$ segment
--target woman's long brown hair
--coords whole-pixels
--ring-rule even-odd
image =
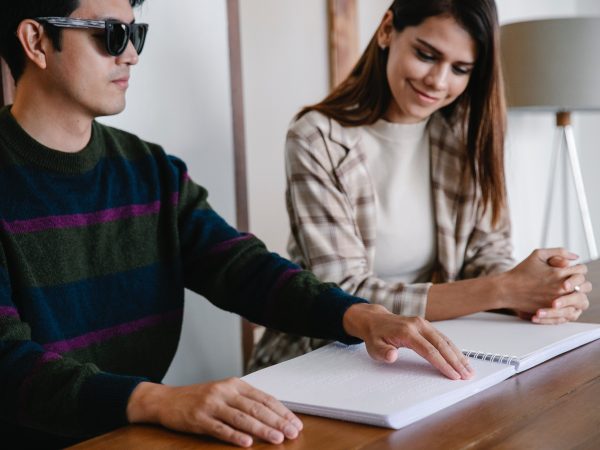
[[[454,102],[440,110],[446,119],[461,130],[467,151],[470,172],[473,178],[480,186],[484,208],[491,207],[493,225],[497,224],[506,205],[506,192],[504,168],[504,141],[506,121],[506,109],[500,60],[498,16],[494,0],[395,0],[389,8],[394,16],[394,28],[399,32],[409,26],[417,26],[430,16],[451,16],[467,31],[477,44],[477,59],[465,92]],[[372,124],[382,117],[388,109],[392,96],[386,73],[388,50],[380,50],[375,34],[349,76],[322,101],[304,108],[298,113],[298,118],[310,111],[317,111],[337,121],[344,126],[358,126]]]

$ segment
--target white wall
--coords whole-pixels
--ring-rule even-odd
[[[384,14],[392,3],[392,0],[358,0],[359,32],[359,39],[361,52],[365,49],[382,19]]]
[[[154,0],[145,3],[136,16],[138,20],[151,23],[148,39],[138,66],[133,70],[126,111],[118,116],[104,119],[102,121],[135,133],[144,139],[159,143],[170,153],[180,156],[187,162],[190,175],[197,182],[208,188],[212,206],[231,223],[235,223],[233,156],[226,5],[225,0],[178,0],[176,9],[171,2]],[[183,334],[175,361],[165,379],[168,383],[183,384],[241,374],[241,352],[239,319],[234,315],[218,310],[197,294],[186,292]],[[188,17],[194,21],[183,25]]]
[[[577,14],[577,0],[529,0],[525,1],[521,0],[496,0],[499,13],[499,19],[501,24],[518,21],[540,19],[564,16],[573,16]]]
[[[284,199],[285,181],[283,150],[287,128],[292,118],[302,106],[318,101],[328,92],[328,71],[326,3],[322,0],[304,0],[300,3],[294,0],[241,0],[240,12],[246,132],[250,230],[266,242],[270,249],[284,255],[288,233],[288,222]]]
[[[576,0],[577,9],[579,13],[587,15],[597,16],[600,15],[600,3],[596,0]]]
[[[248,157],[251,230],[264,239],[269,246],[280,252],[284,251],[288,233],[288,221],[284,208],[283,142],[288,121],[301,106],[322,98],[327,91],[327,50],[326,9],[324,0],[306,0],[304,8],[298,8],[296,0],[253,0],[242,2],[242,30]],[[554,117],[551,113],[529,114],[510,112],[506,151],[507,180],[514,232],[515,254],[519,259],[524,257],[541,244],[543,212],[548,184],[549,157],[554,135]],[[592,0],[497,0],[501,24],[523,20],[567,16],[600,14],[600,2]],[[594,172],[599,165],[600,154],[596,147],[600,122],[597,114],[574,114],[574,124],[596,236],[600,237],[600,208],[594,194],[600,192],[600,179]],[[566,212],[556,207],[552,222],[550,244],[562,243],[562,222],[565,215],[570,218],[570,248],[585,259],[587,255],[574,198],[566,199],[570,209]],[[392,0],[358,0],[360,49],[366,45]]]

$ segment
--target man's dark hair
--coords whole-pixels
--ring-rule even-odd
[[[25,54],[16,35],[16,31],[19,25],[24,19],[49,16],[66,17],[79,7],[79,0],[0,0],[0,55],[6,61],[15,80],[20,78],[25,68]],[[45,30],[56,50],[61,51],[61,30],[53,26],[46,26]],[[141,5],[145,0],[128,0],[132,7]]]

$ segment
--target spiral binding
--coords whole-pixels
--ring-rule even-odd
[[[481,360],[516,366],[518,363],[518,357],[509,355],[504,355],[473,351],[463,351],[463,354],[468,357]]]

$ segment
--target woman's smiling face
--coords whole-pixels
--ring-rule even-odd
[[[455,101],[465,90],[469,82],[471,73],[476,61],[476,43],[467,31],[450,16],[437,16],[429,17],[417,26],[409,26],[398,32],[393,25],[393,14],[388,10],[377,33],[379,47],[388,48],[387,77],[393,99],[384,117],[390,122],[405,123],[415,123],[426,119],[436,111]]]

